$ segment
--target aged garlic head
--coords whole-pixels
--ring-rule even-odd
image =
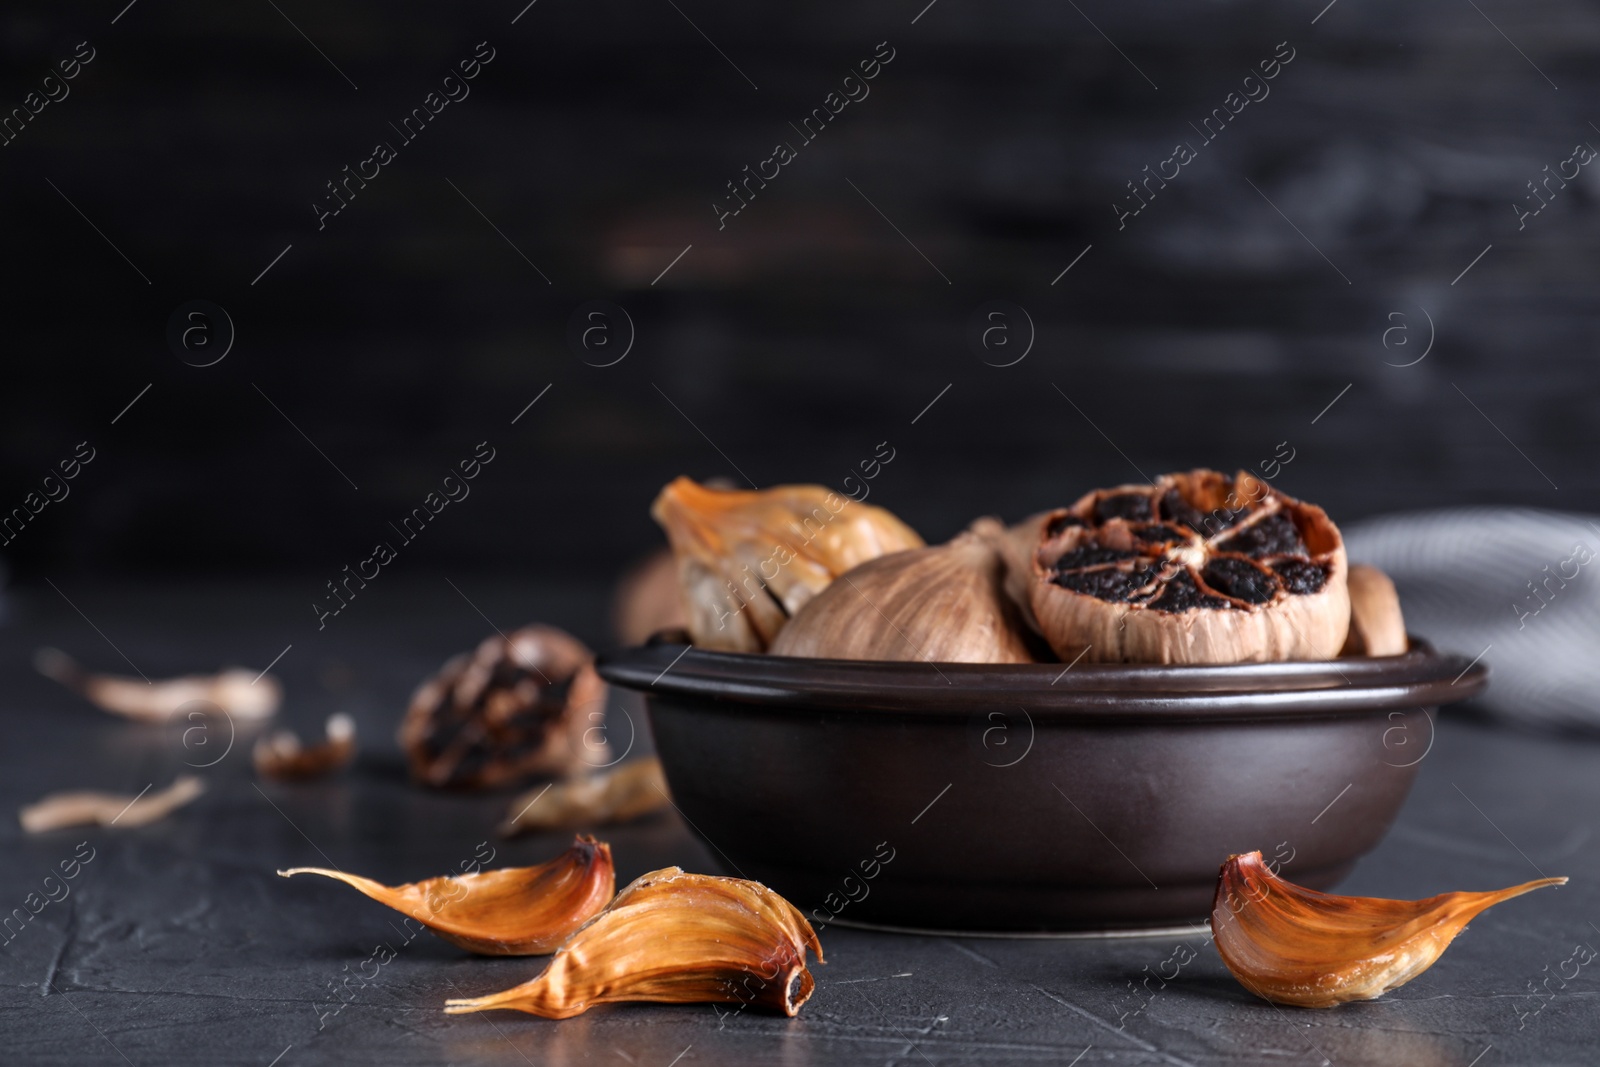
[[[607,687],[593,670],[591,651],[574,637],[554,627],[536,624],[484,640],[474,653],[455,656],[416,690],[399,732],[399,742],[407,754],[413,780],[435,787],[494,788],[537,774],[563,775],[605,763],[607,758],[591,744],[593,728],[605,710]]]
[[[694,874],[672,867],[645,874],[621,891],[610,905],[563,944],[541,975],[519,986],[480,998],[448,1000],[444,1011],[454,1014],[509,1008],[552,1019],[570,1018],[599,1003],[631,1001],[752,1004],[795,1016],[816,985],[805,961],[808,949],[822,962],[822,949],[810,924],[790,902],[758,882]]]
[[[1374,998],[1413,979],[1432,965],[1469,921],[1490,906],[1541,887],[1566,883],[1566,878],[1546,878],[1494,892],[1452,892],[1416,901],[1338,896],[1307,889],[1281,879],[1254,853],[1231,856],[1221,869],[1210,922],[1216,946],[1227,968],[1248,990],[1274,1003],[1315,1008]]]
[[[664,488],[653,505],[652,515],[667,533],[677,561],[678,579],[693,643],[700,648],[753,653],[766,650],[791,617],[839,575],[864,562],[889,553],[924,545],[920,537],[886,509],[855,502],[819,486],[793,485],[755,491],[712,489],[681,476]]]
[[[1150,485],[1130,485],[1089,493],[1072,506],[1041,517],[1028,599],[1041,632],[1062,660],[1197,664],[1334,658],[1344,643],[1349,623],[1348,570],[1342,536],[1322,509],[1290,498],[1245,471],[1232,478],[1212,470],[1162,476]]]
[[[995,520],[982,520],[947,544],[882,555],[847,572],[809,602],[781,632],[769,651],[776,655],[817,658],[986,663],[1025,663],[1034,661],[1024,636],[1027,631],[1021,612],[1004,591],[1006,567],[998,544],[1004,530]]]

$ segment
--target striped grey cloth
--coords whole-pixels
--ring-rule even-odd
[[[1490,689],[1480,703],[1502,718],[1543,726],[1600,729],[1600,568],[1600,518],[1530,509],[1476,507],[1384,516],[1344,528],[1350,560],[1379,566],[1396,582],[1408,630],[1442,649],[1482,657],[1492,669]]]

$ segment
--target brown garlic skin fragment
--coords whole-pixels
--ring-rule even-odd
[[[734,652],[764,652],[793,615],[839,575],[864,562],[894,551],[922,547],[923,539],[891,513],[879,507],[858,503],[818,485],[792,485],[752,491],[709,488],[682,476],[663,488],[650,512],[667,533],[677,561],[680,590],[694,646]]]
[[[274,676],[234,667],[212,675],[191,675],[151,682],[141,679],[89,671],[60,650],[46,647],[35,652],[34,663],[38,672],[77,692],[103,710],[144,722],[160,723],[179,719],[193,710],[188,706],[200,702],[244,722],[274,716],[282,700],[282,687]]]
[[[1493,892],[1452,892],[1416,901],[1330,895],[1297,886],[1274,875],[1259,852],[1230,856],[1221,868],[1210,922],[1216,946],[1227,968],[1245,988],[1271,1002],[1299,1007],[1326,1008],[1350,1001],[1372,999],[1409,981],[1432,965],[1469,921],[1491,906],[1543,886],[1566,884],[1567,878],[1545,878]]]
[[[316,874],[346,883],[367,896],[423,924],[442,939],[481,955],[514,956],[549,954],[611,900],[615,885],[610,846],[581,835],[565,853],[542,865],[434,878],[392,887],[362,877],[322,868],[296,868],[276,872],[281,876]]]
[[[253,750],[253,763],[258,776],[267,780],[290,781],[309,781],[332,774],[353,762],[356,752],[356,734],[354,720],[346,713],[337,713],[328,719],[325,727],[326,741],[308,746],[302,746],[297,736],[289,731],[282,731],[258,739]]]
[[[1203,664],[1333,659],[1343,646],[1349,626],[1348,568],[1342,536],[1322,509],[1287,496],[1244,470],[1233,478],[1204,469],[1161,476],[1152,485],[1126,485],[1088,493],[1071,507],[1045,514],[1033,560],[1029,600],[1039,630],[1062,661]],[[1210,565],[1224,557],[1251,569],[1292,562],[1315,568],[1322,579],[1315,591],[1295,593],[1286,579],[1273,577],[1274,589],[1263,602],[1251,602],[1207,586]],[[1083,550],[1127,553],[1109,566],[1148,566],[1148,576],[1130,582],[1137,590],[1107,598],[1067,587],[1058,569]],[[1287,519],[1305,552],[1252,554],[1238,549],[1236,537],[1278,515]],[[1174,579],[1185,581],[1203,605],[1165,610],[1160,606]],[[1148,515],[1140,518],[1103,517],[1100,508],[1112,501],[1148,502]],[[1174,532],[1170,542],[1160,548],[1141,540],[1139,530],[1160,526]],[[1168,515],[1169,500],[1179,514]]]
[[[1409,644],[1397,591],[1391,579],[1377,567],[1356,563],[1349,567],[1349,591],[1351,611],[1349,632],[1341,656],[1390,656],[1402,654],[1408,650]]]
[[[186,775],[178,777],[167,789],[128,796],[95,792],[65,792],[48,795],[19,811],[19,822],[27,833],[40,833],[78,825],[97,825],[120,828],[138,827],[157,821],[200,796],[206,790],[203,781],[196,776]]]
[[[1005,531],[995,520],[980,520],[973,528],[943,545],[897,552],[864,563],[846,573],[808,603],[781,632],[769,651],[774,655],[815,658],[974,663],[1027,663],[1036,661],[1027,641],[1028,627],[1018,607],[1005,593],[1005,563],[998,544]]]
[[[670,796],[659,757],[649,756],[628,761],[618,766],[589,776],[556,783],[517,797],[508,808],[508,816],[498,829],[501,835],[509,837],[524,833],[597,827],[631,821],[671,806]]]
[[[822,949],[809,923],[791,903],[758,882],[694,874],[672,867],[645,874],[620,892],[614,902],[562,945],[544,972],[530,982],[484,997],[446,1001],[445,1012],[453,1014],[508,1008],[552,1019],[570,1018],[599,1003],[631,1001],[752,1004],[795,1016],[816,985],[805,961],[808,948],[822,963]]]
[[[607,688],[592,668],[592,654],[581,642],[557,628],[534,624],[515,631],[508,638],[497,635],[484,640],[474,653],[455,656],[416,690],[398,735],[414,780],[433,787],[492,789],[539,774],[562,775],[607,762],[603,747],[590,743],[592,729],[604,713]]]

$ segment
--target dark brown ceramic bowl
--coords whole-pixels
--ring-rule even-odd
[[[1402,657],[1200,667],[1125,665],[975,665],[817,660],[707,652],[667,639],[604,658],[598,668],[607,681],[642,691],[676,806],[729,872],[770,884],[818,923],[845,922],[942,931],[1043,932],[1127,930],[1200,921],[1208,914],[1219,864],[1231,853],[1260,850],[1298,884],[1329,888],[1384,836],[1433,741],[1432,709],[1482,692],[1488,670],[1416,640]]]

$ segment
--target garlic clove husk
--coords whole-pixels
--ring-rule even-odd
[[[1277,1004],[1316,1008],[1375,998],[1413,979],[1433,964],[1467,923],[1490,906],[1541,887],[1566,884],[1567,878],[1545,878],[1493,892],[1453,892],[1415,901],[1331,895],[1300,887],[1274,875],[1259,852],[1230,856],[1221,868],[1211,919],[1214,941],[1227,968],[1249,991]]]
[[[976,663],[1026,663],[1036,661],[1027,641],[1027,625],[1017,605],[1005,594],[1005,563],[997,543],[1005,531],[995,520],[984,520],[946,544],[894,553],[871,560],[846,573],[808,603],[781,632],[769,651],[775,655],[814,658]]]
[[[204,782],[195,775],[179,776],[167,789],[132,796],[95,792],[66,792],[50,794],[21,809],[18,819],[27,833],[40,833],[73,826],[90,825],[124,828],[143,826],[159,820],[200,796],[205,790]]]
[[[879,507],[858,503],[820,486],[790,485],[755,491],[709,488],[682,476],[663,488],[652,507],[652,515],[665,530],[677,561],[679,583],[691,637],[697,647],[727,651],[764,652],[797,611],[838,576],[861,563],[887,553],[923,546],[923,539],[891,513]]]
[[[307,781],[326,776],[348,766],[354,759],[356,752],[356,732],[354,720],[348,714],[340,712],[330,717],[325,724],[326,740],[304,747],[292,731],[280,731],[258,739],[252,753],[255,770],[262,779],[286,781]]]
[[[89,671],[59,649],[40,648],[33,657],[36,670],[77,693],[104,710],[139,721],[156,723],[174,721],[197,710],[189,706],[198,702],[241,721],[265,719],[275,714],[282,700],[282,687],[274,676],[241,668],[232,668],[210,675],[191,675],[154,681]]]
[[[315,874],[341,881],[369,897],[425,925],[442,939],[479,954],[507,956],[539,955],[551,952],[588,920],[605,908],[614,891],[614,869],[609,846],[590,837],[578,837],[567,851],[546,864],[435,878],[389,887],[370,879],[324,868],[297,868],[279,871],[278,875]]]
[[[562,945],[544,972],[533,980],[492,995],[446,1001],[445,1012],[455,1014],[507,1008],[553,1019],[571,1018],[600,1003],[631,1001],[753,1004],[794,1017],[816,985],[805,961],[808,949],[822,962],[822,948],[810,924],[791,903],[759,882],[689,873],[672,866],[640,877],[618,894],[614,902]]]
[[[523,833],[596,827],[630,821],[671,806],[670,795],[659,757],[652,756],[631,760],[618,766],[589,776],[551,784],[518,797],[509,806],[507,820],[500,825],[499,832],[508,837]]]
[[[1378,568],[1364,564],[1351,564],[1349,570],[1349,592],[1351,607],[1349,632],[1341,656],[1390,656],[1402,654],[1408,650],[1409,644],[1397,591],[1391,579]]]

